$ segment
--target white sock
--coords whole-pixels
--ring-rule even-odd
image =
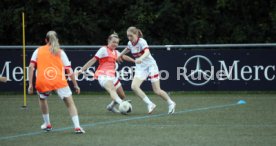
[[[171,99],[172,98],[168,98],[167,101],[168,105],[170,105],[174,103]]]
[[[149,105],[149,104],[153,104],[147,96],[146,95],[143,99],[144,102]]]
[[[80,128],[79,119],[78,115],[74,116],[72,118],[73,123],[75,128]]]
[[[41,116],[43,116],[44,124],[45,122],[47,126],[48,124],[49,126],[50,122],[49,114],[44,114]]]
[[[119,104],[121,104],[123,102],[121,98],[118,96],[115,98],[115,101]]]

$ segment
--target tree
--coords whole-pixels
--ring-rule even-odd
[[[245,0],[241,1],[223,0],[166,0],[162,1],[156,0],[138,0],[134,1],[116,0],[110,0],[106,1],[100,0],[40,0],[36,1],[28,0],[24,1],[8,0],[1,0],[0,7],[2,11],[0,15],[0,45],[17,45],[21,44],[22,31],[21,26],[21,12],[26,12],[26,37],[28,45],[40,45],[44,43],[45,34],[50,30],[57,30],[62,44],[73,45],[102,45],[106,43],[106,39],[109,34],[115,31],[119,33],[122,45],[127,43],[126,30],[129,26],[135,26],[141,29],[149,44],[183,44],[216,43],[266,43],[275,41],[276,31],[276,3],[272,0],[262,1],[264,0]]]

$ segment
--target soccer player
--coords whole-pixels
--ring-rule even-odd
[[[119,79],[119,76],[116,76],[116,78],[114,82],[114,85],[116,89],[116,91],[118,95],[121,99],[125,99],[126,97],[125,93]],[[116,113],[120,113],[119,112],[115,107],[117,103],[116,103],[113,99],[111,103],[107,105],[106,109],[109,111]],[[135,60],[128,56],[124,55],[123,54],[121,62],[122,61],[124,60],[132,63],[135,63]],[[116,63],[116,68],[118,67],[118,63]]]
[[[74,129],[76,134],[81,134],[85,132],[81,126],[80,126],[78,114],[74,101],[72,97],[72,93],[68,85],[67,81],[65,77],[64,68],[68,72],[73,83],[77,94],[80,94],[80,89],[75,79],[75,77],[71,68],[71,64],[67,56],[64,51],[60,49],[60,47],[56,32],[54,31],[49,31],[46,36],[46,45],[40,47],[35,50],[32,56],[31,61],[29,67],[29,85],[28,90],[29,94],[33,94],[33,72],[36,66],[37,71],[36,84],[35,87],[39,96],[39,102],[44,122],[41,126],[41,129],[48,131],[52,131],[52,126],[50,122],[49,111],[47,99],[51,93],[51,91],[56,91],[59,96],[64,102],[68,110],[73,122],[75,128]]]
[[[88,68],[93,65],[98,61],[99,61],[99,65],[94,75],[94,78],[98,80],[99,84],[109,93],[111,98],[115,101],[111,103],[111,104],[107,106],[107,109],[111,111],[117,111],[113,108],[115,107],[115,102],[121,105],[122,101],[116,90],[116,87],[116,86],[119,87],[118,84],[116,85],[118,81],[115,75],[116,71],[115,69],[116,67],[116,62],[117,58],[120,53],[116,49],[118,46],[119,42],[119,38],[117,34],[113,32],[108,38],[107,40],[109,45],[101,47],[97,52],[94,57],[87,62],[78,73],[78,74],[83,73]],[[124,98],[126,96],[124,95],[120,95]],[[119,89],[120,91],[120,87],[117,90]]]
[[[119,57],[129,52],[133,53],[132,54],[136,59],[135,61],[136,65],[134,79],[133,79],[131,87],[134,92],[147,104],[148,112],[150,114],[153,112],[156,107],[156,106],[141,89],[140,87],[143,82],[149,77],[151,81],[152,87],[155,94],[163,98],[168,104],[168,114],[173,114],[175,110],[176,105],[174,101],[172,101],[168,94],[160,88],[159,71],[158,67],[155,60],[152,56],[150,52],[149,47],[145,39],[141,38],[143,37],[141,30],[135,27],[129,27],[127,30],[127,36],[129,40],[127,47],[121,53]]]
[[[7,78],[6,77],[2,77],[1,75],[0,80],[0,82],[2,82],[6,83],[7,82]]]

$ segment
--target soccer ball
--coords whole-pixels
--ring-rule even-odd
[[[120,113],[125,115],[131,112],[132,110],[132,106],[128,101],[124,101],[119,105],[119,109]]]

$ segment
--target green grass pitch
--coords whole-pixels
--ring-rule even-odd
[[[132,94],[128,94],[128,99],[132,100],[133,112],[126,116],[109,112],[104,108],[111,100],[107,93],[86,95],[73,95],[78,109],[81,124],[86,131],[85,135],[76,135],[73,131],[71,119],[67,111],[63,102],[55,95],[50,96],[49,100],[50,114],[51,122],[53,126],[53,131],[46,133],[39,129],[42,122],[42,117],[39,109],[37,96],[28,96],[28,109],[23,111],[20,107],[23,103],[23,96],[19,95],[0,95],[0,146],[104,146],[187,146],[223,146],[231,146],[235,145],[248,146],[271,146],[276,144],[276,99],[275,94],[253,93],[183,93],[171,93],[172,98],[177,102],[176,114],[172,115],[167,115],[167,104],[160,98],[151,94],[148,95],[158,106],[152,115],[148,115],[145,104],[137,97]],[[236,104],[241,98],[248,103],[243,105]]]

